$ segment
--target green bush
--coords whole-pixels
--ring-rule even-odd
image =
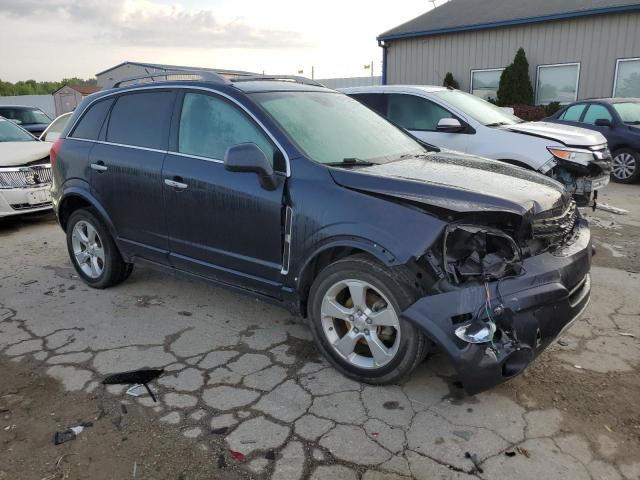
[[[534,100],[533,87],[529,75],[529,66],[524,49],[520,48],[516,54],[513,63],[506,68],[501,75],[497,96],[497,103],[502,106],[515,105],[532,105]]]
[[[559,102],[555,101],[554,102],[550,102],[549,104],[543,106],[545,112],[545,116],[550,116],[554,114],[562,108],[561,104]]]
[[[451,72],[447,72],[447,74],[446,74],[443,82],[443,86],[446,87],[455,89],[459,89],[459,83],[456,81]]]

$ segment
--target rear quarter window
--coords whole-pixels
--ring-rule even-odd
[[[171,91],[133,93],[120,96],[113,107],[110,115],[106,138],[108,142],[141,147],[166,150],[168,146],[169,127],[173,108],[175,93]]]
[[[83,115],[77,125],[69,136],[73,138],[93,140],[97,140],[109,110],[115,100],[111,98],[105,100],[99,101],[89,107]]]

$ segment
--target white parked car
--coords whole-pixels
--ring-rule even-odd
[[[0,217],[8,216],[51,209],[51,167],[49,159],[49,152],[51,148],[51,143],[41,141],[19,126],[12,122],[0,116]]]
[[[42,133],[39,138],[40,140],[45,142],[54,143],[60,136],[65,127],[69,120],[73,112],[69,112],[61,115],[51,122],[47,127]]]
[[[436,146],[502,161],[535,170],[559,181],[571,192],[579,205],[585,206],[598,195],[593,193],[608,184],[611,167],[611,156],[603,134],[582,128],[543,122],[526,122],[503,109],[473,95],[457,90],[434,86],[414,86],[396,85],[344,88],[342,92],[357,99],[423,141]]]

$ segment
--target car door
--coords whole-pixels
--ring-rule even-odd
[[[169,90],[149,89],[120,95],[111,108],[106,130],[91,151],[90,160],[92,170],[91,190],[110,216],[122,246],[127,254],[166,264],[168,260],[168,242],[164,213],[162,209],[163,199],[162,167],[166,154],[173,108],[175,101],[175,91]]]
[[[276,296],[280,288],[283,250],[283,195],[285,175],[278,175],[277,186],[274,190],[267,190],[261,186],[257,174],[226,171],[224,164],[224,154],[229,147],[246,142],[254,143],[275,163],[274,169],[281,168],[279,161],[285,159],[255,120],[235,103],[221,95],[200,91],[186,91],[180,96],[180,106],[174,118],[174,142],[165,162],[163,172],[164,203],[169,235],[170,259],[175,268]]]
[[[604,105],[596,103],[588,104],[588,106],[582,118],[581,125],[582,127],[597,131],[603,134],[610,145],[617,145],[620,141],[619,136],[616,131],[616,123],[617,123],[609,109]],[[596,120],[605,120],[609,121],[610,126],[596,125]]]
[[[455,118],[462,122],[457,116],[445,108],[425,98],[411,94],[389,93],[387,97],[387,118],[396,124],[406,129],[419,139],[436,146],[464,152],[467,148],[467,134],[460,132],[444,132],[436,130],[439,121],[446,118]]]

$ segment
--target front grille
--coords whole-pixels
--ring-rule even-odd
[[[565,238],[571,234],[577,221],[578,215],[576,203],[572,200],[565,210],[560,215],[551,217],[534,219],[532,227],[534,238],[542,239],[554,244],[561,243]]]
[[[0,188],[24,188],[39,187],[51,183],[52,179],[51,164],[4,168],[0,168]]]

